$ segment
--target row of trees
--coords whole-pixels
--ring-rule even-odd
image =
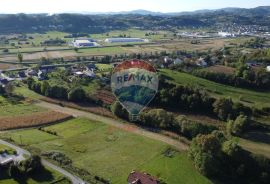
[[[169,107],[180,110],[186,110],[199,113],[206,114],[214,115],[220,119],[223,120],[231,119],[235,119],[240,113],[247,114],[253,113],[251,109],[238,102],[234,102],[230,99],[222,98],[216,99],[209,96],[205,90],[188,86],[174,85],[176,84],[169,83],[161,78],[160,83],[160,88],[159,92],[157,96],[153,102],[153,104],[167,108]]]
[[[30,78],[27,80],[28,88],[36,92],[45,96],[60,99],[67,100],[71,101],[80,102],[84,101],[87,96],[83,88],[77,86],[73,88],[70,88],[64,85],[53,85],[51,84],[47,81],[37,81],[32,78]],[[89,98],[87,98],[87,100],[92,100]]]
[[[248,69],[246,65],[244,64],[240,64],[242,65],[239,65],[236,71],[235,75],[230,74],[220,73],[209,72],[205,70],[195,70],[191,73],[196,76],[220,83],[233,86],[247,88],[256,88],[263,89],[265,90],[270,89],[270,73],[268,72],[264,69],[262,69],[257,72],[251,69]]]
[[[212,125],[204,124],[194,121],[192,121],[188,119],[184,116],[176,116],[172,113],[166,111],[162,109],[151,109],[151,110],[140,113],[140,117],[138,121],[136,123],[143,126],[160,129],[167,130],[183,135],[188,138],[192,138],[199,134],[205,134],[210,133],[214,130],[218,129],[217,127]],[[128,113],[117,100],[112,106],[111,111],[117,116],[124,119],[128,119]]]

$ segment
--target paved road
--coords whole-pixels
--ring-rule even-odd
[[[59,105],[49,103],[47,102],[41,101],[36,103],[36,105],[50,109],[60,112],[72,115],[75,117],[82,116],[96,121],[100,121],[107,124],[121,129],[130,131],[137,134],[145,136],[149,138],[164,142],[165,143],[173,146],[180,151],[184,151],[188,149],[187,145],[181,142],[171,138],[170,137],[148,131],[134,125],[126,124],[128,123],[123,123],[118,120],[113,119],[102,116],[88,112],[83,111],[71,108],[59,106]]]
[[[43,159],[42,158],[42,163],[43,165],[48,167],[52,169],[57,171],[65,176],[70,179],[70,181],[74,184],[82,184],[86,183],[81,179],[75,176],[63,169]],[[28,156],[32,155],[28,151],[21,148],[15,145],[0,139],[0,144],[5,145],[12,148],[13,149],[17,151],[18,158],[23,158],[23,155],[28,155]]]

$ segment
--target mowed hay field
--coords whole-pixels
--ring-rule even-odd
[[[99,122],[95,122],[82,118],[70,120],[56,125],[49,126],[43,129],[57,132],[57,136],[35,129],[5,132],[0,136],[10,137],[18,143],[22,140],[23,144],[30,145],[34,150],[42,152],[51,151],[57,151],[65,153],[73,161],[73,165],[86,170],[93,174],[97,175],[109,180],[114,184],[126,184],[128,175],[133,169],[143,171],[159,177],[169,184],[177,184],[181,183],[191,184],[212,183],[208,179],[199,174],[192,165],[192,161],[188,159],[186,153],[174,151],[173,157],[168,157],[163,154],[169,148],[166,144],[141,136],[139,136],[128,131],[124,131]]]
[[[249,106],[254,106],[259,108],[264,107],[269,107],[270,105],[270,91],[262,92],[255,91],[241,88],[238,88],[231,86],[221,84],[197,77],[193,76],[189,74],[170,70],[166,69],[161,69],[160,73],[166,76],[167,76],[168,80],[175,83],[186,85],[196,86],[201,88],[205,88],[212,95],[216,97],[219,97],[232,98],[232,100],[241,102],[242,103]]]

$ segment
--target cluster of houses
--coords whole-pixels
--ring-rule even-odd
[[[16,80],[21,80],[28,77],[33,77],[38,79],[39,80],[45,80],[48,73],[52,72],[57,66],[58,65],[48,65],[46,66],[41,66],[38,68],[30,68],[26,70],[22,70],[15,73],[9,74],[4,73],[0,71],[0,86],[4,86],[3,87],[10,82]],[[95,76],[96,65],[92,63],[88,63],[90,64],[79,64],[71,65],[70,67],[72,75],[72,76],[77,77],[83,77],[94,78]]]
[[[214,32],[216,33],[200,32],[185,32],[177,33],[178,38],[179,37],[188,38],[219,38],[217,37],[224,38],[230,38],[244,36],[251,36],[266,37],[270,37],[270,36],[269,32],[261,32],[257,30],[251,29],[241,29],[239,28],[238,30],[224,29],[221,30],[223,31]]]
[[[168,57],[170,56],[165,56],[162,61],[160,65],[161,68],[166,68],[173,65],[179,65],[183,63],[184,63],[184,59],[180,58],[175,58],[175,59]],[[201,57],[193,62],[195,63],[195,64],[200,67],[207,67],[208,65],[208,64],[205,60],[205,59]],[[211,62],[215,63],[216,62],[216,58],[212,57],[214,58],[211,58]],[[150,62],[153,62],[151,59]]]
[[[264,64],[256,61],[249,61],[245,63],[247,64],[246,65],[250,68],[261,67],[265,67],[265,65],[262,65]],[[267,65],[265,69],[266,69],[267,72],[270,72],[270,65]]]

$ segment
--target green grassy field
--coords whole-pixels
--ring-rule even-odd
[[[0,172],[0,184],[38,184],[52,184],[50,183],[59,184],[68,184],[70,183],[68,179],[64,178],[61,174],[55,171],[48,168],[46,168],[46,171],[38,174],[35,174],[35,176],[30,178],[24,179],[16,180],[9,178],[9,176],[4,173]]]
[[[108,55],[117,54],[124,53],[124,51],[122,47],[118,46],[115,46],[113,47],[96,48],[87,48],[79,49],[78,53],[81,54],[98,55]]]
[[[0,144],[0,152],[5,151],[5,149],[8,153],[9,154],[13,154],[14,151],[15,150],[7,146]]]
[[[14,93],[22,96],[26,98],[37,99],[39,99],[43,97],[43,96],[37,93],[36,93],[33,91],[27,88],[29,87],[26,86],[19,86],[21,87],[16,87],[14,91]]]
[[[102,70],[109,70],[113,68],[113,66],[109,64],[96,64],[97,69]]]
[[[173,184],[185,183],[189,184],[212,183],[208,179],[199,174],[192,165],[192,161],[187,158],[187,154],[183,152],[175,152],[172,158],[167,157],[162,153],[169,148],[165,144],[157,141],[109,126],[99,122],[95,122],[85,119],[73,119],[60,124],[45,127],[46,130],[56,131],[58,135],[56,136],[34,129],[30,130],[12,131],[4,133],[0,136],[10,137],[18,143],[20,135],[24,144],[28,144],[36,150],[45,151],[59,151],[64,153],[73,160],[73,164],[78,167],[87,170],[91,173],[101,176],[111,181],[116,184],[126,184],[128,174],[134,169],[147,172],[153,175],[158,176],[168,183]]]
[[[183,84],[187,85],[196,86],[207,89],[213,96],[220,97],[232,98],[235,101],[239,101],[249,106],[255,106],[259,108],[266,106],[270,106],[270,92],[261,92],[240,88],[238,88],[221,84],[217,83],[204,79],[196,77],[186,73],[178,72],[166,69],[162,69],[159,73],[163,74],[168,77],[172,81],[179,84]]]
[[[147,39],[155,40],[164,38],[164,35],[168,36],[166,38],[173,36],[172,35],[172,33],[168,31],[158,31],[158,34],[154,35],[151,35],[147,36],[144,34],[154,31],[148,30],[143,30],[133,29],[129,29],[127,30],[121,30],[111,31],[107,33],[97,34],[91,34],[91,37],[95,39],[103,39],[113,37],[119,37],[119,35],[126,35],[128,37],[149,38]]]
[[[27,34],[27,36],[31,36],[35,39],[29,41],[35,42],[33,43],[37,45],[39,45],[41,41],[42,42],[49,39],[54,39],[59,38],[64,40],[67,41],[67,42],[72,40],[72,38],[65,38],[63,37],[69,34],[67,33],[55,31],[49,31],[51,32],[47,32],[44,34],[37,33],[31,34]]]
[[[1,117],[14,116],[25,115],[33,113],[38,112],[46,111],[46,109],[39,107],[36,106],[25,102],[21,102],[15,101],[15,102],[12,100],[8,98],[3,98],[5,97],[0,96],[0,119]]]

